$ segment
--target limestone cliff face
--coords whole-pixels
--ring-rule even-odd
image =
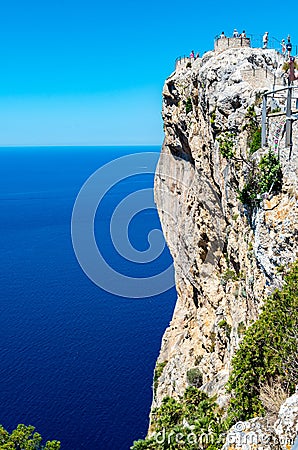
[[[268,145],[280,155],[283,175],[282,191],[275,196],[270,192],[260,202],[260,208],[249,210],[238,200],[238,192],[243,188],[249,168],[249,124],[248,109],[253,106],[259,121],[261,117],[261,99],[263,91],[284,86],[283,57],[273,50],[234,48],[219,52],[210,52],[190,64],[186,61],[177,65],[175,72],[166,80],[163,92],[163,114],[165,138],[155,181],[155,197],[164,233],[174,260],[178,298],[172,321],[164,335],[158,363],[166,362],[158,381],[153,405],[158,406],[165,395],[176,397],[182,394],[188,385],[187,372],[195,367],[201,372],[203,387],[210,394],[218,394],[219,402],[225,403],[224,386],[228,379],[232,357],[247,326],[258,317],[263,297],[280,285],[282,267],[298,258],[298,199],[297,190],[298,128],[294,121],[292,151],[286,147],[283,133],[285,118],[280,115],[269,120]],[[220,141],[231,137],[233,142],[234,162],[222,156],[220,149]],[[284,93],[272,101],[271,107],[283,110],[286,100]],[[259,161],[268,148],[254,152],[252,159]]]

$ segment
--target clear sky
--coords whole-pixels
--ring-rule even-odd
[[[0,48],[1,65],[0,76],[0,145],[160,145],[163,138],[161,115],[161,92],[164,80],[173,71],[175,59],[178,55],[188,54],[192,49],[201,52],[212,49],[214,36],[224,30],[227,34],[231,34],[234,27],[259,36],[266,30],[278,39],[291,34],[293,44],[298,44],[297,17],[298,2],[224,1],[203,2],[198,1],[154,0],[150,2],[109,0],[7,0],[1,3],[0,26],[1,43]]]

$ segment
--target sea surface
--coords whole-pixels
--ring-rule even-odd
[[[0,303],[0,423],[10,431],[19,423],[32,424],[45,439],[57,439],[62,442],[61,450],[128,450],[134,440],[145,436],[148,424],[148,417],[152,396],[152,382],[154,366],[160,347],[161,337],[171,318],[176,298],[175,288],[152,297],[138,299],[121,297],[105,291],[90,281],[79,265],[73,250],[71,238],[71,218],[74,202],[83,184],[92,173],[106,163],[126,154],[141,152],[159,152],[159,147],[27,147],[27,148],[0,148],[0,224],[1,260],[0,275],[1,280]],[[130,276],[140,276],[137,266],[124,258],[119,262],[108,233],[111,214],[120,200],[137,189],[153,187],[153,174],[141,174],[118,183],[107,193],[97,219],[95,231],[98,243],[104,247],[105,256],[114,258],[117,269]],[[133,245],[141,251],[148,247],[147,235],[151,228],[160,228],[157,211],[149,210],[136,215],[129,228]],[[145,270],[147,274],[159,272],[172,263],[167,247],[158,259]]]

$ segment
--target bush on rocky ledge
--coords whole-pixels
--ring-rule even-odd
[[[177,449],[189,450],[199,448],[209,450],[216,450],[222,446],[218,443],[222,438],[222,434],[223,425],[221,412],[214,398],[209,398],[205,393],[194,387],[189,387],[179,401],[169,397],[164,398],[160,407],[155,409],[152,414],[152,428],[154,432],[152,436],[143,440],[136,441],[131,448],[133,450],[150,450]]]

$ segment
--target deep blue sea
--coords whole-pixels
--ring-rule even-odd
[[[156,296],[138,299],[121,297],[105,291],[93,283],[82,270],[75,256],[71,239],[71,218],[74,202],[81,187],[88,177],[105,163],[126,154],[159,151],[158,147],[50,147],[46,148],[0,148],[0,239],[1,243],[0,340],[0,423],[10,431],[19,423],[32,424],[45,439],[59,439],[63,450],[128,450],[134,439],[145,437],[148,424],[148,417],[152,396],[152,380],[154,367],[163,333],[171,318],[176,298],[175,288]],[[97,218],[95,233],[105,255],[115,260],[116,268],[129,276],[139,276],[137,266],[145,267],[124,259],[120,263],[108,235],[111,214],[120,200],[136,189],[153,187],[153,175],[141,174],[118,183],[106,195]],[[160,227],[156,211],[151,210],[135,215],[129,227],[132,244],[141,252],[148,247],[147,235],[151,228]],[[161,255],[146,271],[158,272],[172,263],[166,248]]]

